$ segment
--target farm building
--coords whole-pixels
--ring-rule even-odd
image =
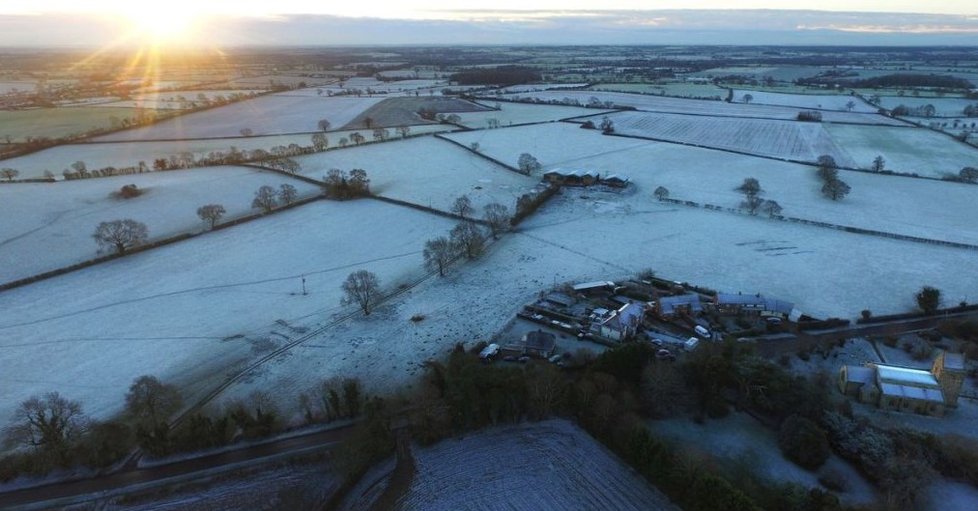
[[[503,345],[501,349],[506,355],[521,356],[530,356],[540,358],[548,358],[554,354],[556,350],[556,336],[541,330],[528,332],[517,341]]]
[[[864,366],[844,366],[840,369],[839,382],[840,391],[864,403],[870,403],[886,410],[914,412],[920,414],[942,416],[945,412],[946,407],[955,407],[964,375],[964,363],[962,355],[942,353],[935,361],[931,371],[895,366],[869,363]]]
[[[570,169],[553,169],[543,174],[543,178],[546,182],[569,186],[589,186],[597,183],[600,178],[600,173],[592,170]]]
[[[598,309],[592,312],[591,331],[603,337],[616,341],[623,341],[632,337],[644,318],[645,308],[643,303],[628,303],[616,310]]]
[[[748,314],[777,317],[787,319],[795,314],[794,305],[790,302],[765,297],[759,294],[751,295],[724,293],[717,293],[713,303],[718,313],[731,315]]]
[[[628,177],[615,174],[610,174],[601,179],[601,182],[606,185],[617,188],[622,188],[627,187],[630,181]]]
[[[701,300],[699,295],[694,293],[688,293],[683,295],[673,296],[661,297],[655,301],[654,313],[661,319],[670,319],[682,315],[692,315],[703,311]]]
[[[611,290],[615,288],[615,283],[610,281],[595,281],[593,282],[588,282],[576,284],[572,288],[577,293],[582,293],[586,294],[590,292],[605,290]]]

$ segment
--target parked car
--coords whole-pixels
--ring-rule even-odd
[[[482,361],[486,362],[490,362],[494,360],[498,355],[500,351],[500,345],[493,343],[488,345],[480,352],[479,356]]]
[[[655,357],[659,360],[668,360],[673,361],[677,358],[670,351],[666,349],[661,349],[656,352]]]

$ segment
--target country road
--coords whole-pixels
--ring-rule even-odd
[[[303,454],[327,450],[345,438],[352,430],[352,424],[339,427],[243,447],[228,451],[151,467],[131,469],[92,478],[57,483],[0,493],[0,509],[22,511],[57,508],[69,505],[126,493],[130,491],[150,489],[191,477],[196,478],[279,460]]]

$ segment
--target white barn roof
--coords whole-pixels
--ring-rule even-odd
[[[933,374],[925,370],[883,365],[877,365],[877,371],[879,379],[881,383],[889,383],[899,385],[908,385],[912,386],[940,388],[940,386]]]

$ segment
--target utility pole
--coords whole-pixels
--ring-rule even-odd
[[[306,280],[304,275],[301,276],[302,289],[302,293],[303,295],[307,295],[306,286]]]

